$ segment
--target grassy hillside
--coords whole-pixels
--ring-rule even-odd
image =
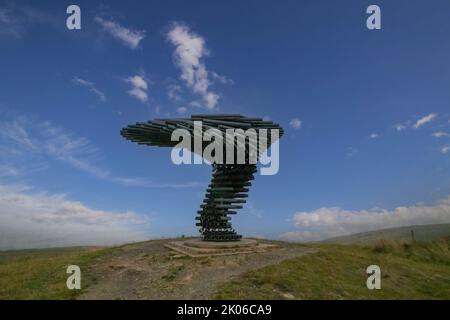
[[[111,251],[108,249],[77,247],[75,248],[41,249],[12,251],[0,252],[0,299],[74,299],[80,291],[75,290],[68,290],[66,286],[66,282],[68,275],[66,274],[67,266],[74,264],[80,266],[81,269],[87,268],[92,265],[95,260]],[[95,280],[86,273],[82,273],[83,284],[89,287]]]
[[[392,241],[385,241],[372,246],[317,244],[313,246],[319,249],[317,253],[300,258],[287,260],[278,265],[246,273],[227,283],[222,287],[217,295],[218,299],[450,299],[450,238],[430,243],[413,243],[409,244]],[[368,290],[366,286],[366,268],[373,264],[380,266],[382,275],[381,290]]]
[[[111,248],[73,248],[0,252],[0,299],[49,299],[104,298],[118,299],[179,298],[188,296],[193,299],[206,298],[251,299],[450,299],[450,238],[438,241],[406,243],[395,241],[383,241],[371,246],[324,244],[303,245],[279,243],[284,249],[266,253],[196,259],[185,257],[177,257],[163,246],[168,240],[150,241]],[[66,267],[71,264],[79,265],[82,270],[82,291],[66,289]],[[365,269],[372,264],[380,265],[382,276],[382,290],[367,290]]]
[[[412,237],[411,231],[413,231],[414,239],[421,242],[430,241],[450,236],[450,224],[433,224],[431,225],[419,225],[385,229],[343,236],[328,239],[322,242],[325,243],[352,244],[373,244],[381,240],[410,241]]]

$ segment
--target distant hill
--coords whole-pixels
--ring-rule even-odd
[[[413,231],[415,241],[432,241],[443,237],[450,236],[450,224],[433,224],[431,225],[418,225],[384,229],[361,233],[350,235],[331,238],[322,241],[322,243],[354,244],[372,244],[377,241],[384,240],[411,241],[412,238],[411,231]]]

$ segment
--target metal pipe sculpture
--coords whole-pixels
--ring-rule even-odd
[[[236,214],[236,209],[241,209],[246,200],[253,176],[257,169],[255,158],[251,153],[256,151],[256,159],[274,142],[271,135],[265,135],[260,134],[274,129],[278,131],[277,138],[282,136],[283,130],[278,124],[258,118],[250,118],[239,115],[192,115],[191,118],[177,119],[157,119],[148,122],[131,125],[121,130],[121,135],[128,140],[145,145],[165,147],[174,147],[178,145],[178,141],[172,141],[171,137],[174,130],[179,129],[186,129],[193,137],[196,133],[195,126],[201,121],[201,130],[218,129],[224,139],[223,158],[226,158],[227,153],[233,152],[232,165],[227,162],[215,163],[213,158],[204,155],[203,151],[210,142],[202,139],[200,151],[191,146],[190,151],[198,153],[211,163],[213,172],[212,180],[207,189],[205,198],[200,206],[198,213],[196,226],[200,227],[201,236],[203,240],[216,241],[235,241],[240,240],[242,236],[236,233],[231,224],[231,218],[227,215]],[[265,144],[256,143],[246,136],[240,142],[244,141],[245,153],[244,161],[238,161],[238,154],[239,140],[233,138],[231,142],[225,137],[228,129],[240,129],[244,130],[253,129],[260,139],[266,139]],[[236,136],[242,135],[242,130]]]

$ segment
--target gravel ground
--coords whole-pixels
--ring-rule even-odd
[[[267,252],[224,256],[192,258],[180,255],[163,246],[168,242],[174,240],[155,240],[118,247],[110,254],[101,258],[87,271],[97,279],[96,283],[88,288],[79,298],[84,299],[212,299],[220,285],[233,277],[248,271],[279,263],[284,260],[312,253],[316,250],[301,245],[278,243],[281,247]]]

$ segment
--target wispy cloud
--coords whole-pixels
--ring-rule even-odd
[[[116,181],[126,186],[139,187],[147,187],[149,186],[149,182],[147,179],[141,178],[132,178],[118,177],[114,179],[116,180]]]
[[[371,133],[373,134],[369,134],[371,135],[369,136],[371,139],[375,139],[379,137],[379,134],[375,133]]]
[[[446,154],[450,152],[450,146],[445,146],[441,148],[441,152],[442,154]]]
[[[12,2],[6,2],[6,4],[0,5],[0,36],[7,36],[15,38],[21,38],[33,24],[50,24],[54,25],[58,22],[54,17],[36,8],[29,6],[24,6],[18,5]]]
[[[205,183],[198,182],[192,181],[193,182],[177,183],[155,183],[144,178],[128,178],[118,177],[113,179],[126,186],[140,187],[153,188],[171,188],[178,189],[182,188],[205,187]]]
[[[138,214],[132,211],[118,212],[102,210],[91,208],[80,202],[67,199],[64,194],[51,194],[35,191],[30,186],[17,186],[0,184],[0,250],[83,245],[108,245],[148,239],[150,235],[145,230],[150,222],[148,216]]]
[[[395,125],[394,126],[394,127],[398,132],[406,130],[407,126],[410,123],[400,123]]]
[[[227,76],[220,75],[213,71],[214,72],[211,72],[212,79],[216,82],[223,84],[234,84],[234,82],[233,80],[226,77]]]
[[[63,161],[80,170],[97,177],[106,179],[110,175],[108,171],[101,168],[94,164],[99,158],[99,152],[97,148],[93,146],[88,139],[74,135],[61,127],[55,126],[49,122],[41,122],[33,121],[26,117],[22,116],[20,118],[0,122],[0,142],[3,147],[15,147],[19,154],[20,158],[30,157],[30,162],[34,163],[36,158],[39,159],[45,158]]]
[[[5,177],[13,177],[20,176],[22,173],[20,169],[19,169],[15,166],[11,164],[1,164],[0,162],[0,178]]]
[[[263,218],[264,212],[262,209],[256,207],[253,203],[249,201],[247,204],[246,208],[249,213],[259,219]]]
[[[437,138],[446,137],[450,137],[450,134],[449,134],[445,132],[440,131],[438,132],[431,133],[433,134],[431,135]]]
[[[289,123],[291,127],[295,129],[295,130],[299,130],[300,129],[302,125],[302,121],[298,118],[292,118]]]
[[[175,101],[173,102],[178,102],[182,100],[181,93],[182,93],[182,89],[180,85],[174,84],[172,83],[167,86],[167,94],[170,100]]]
[[[187,112],[187,108],[185,107],[180,107],[176,109],[177,113],[181,114],[185,114]]]
[[[28,124],[28,119],[24,117],[20,117],[8,122],[0,122],[0,136],[4,138],[5,140],[9,140],[21,147],[32,150],[37,151],[37,147],[33,142],[26,128],[27,122]]]
[[[43,122],[33,121],[23,116],[9,121],[0,121],[0,148],[7,150],[12,149],[16,154],[7,155],[3,153],[3,157],[0,162],[0,165],[6,166],[8,163],[4,162],[8,156],[11,164],[18,159],[23,162],[28,156],[29,162],[35,165],[37,161],[54,160],[61,161],[80,171],[84,172],[90,175],[103,180],[128,186],[155,188],[167,188],[196,187],[203,184],[195,182],[177,184],[156,183],[144,178],[136,177],[125,177],[114,174],[100,165],[102,157],[100,150],[95,146],[86,138],[80,137],[75,134],[49,122]]]
[[[169,42],[175,46],[174,60],[181,71],[181,78],[185,83],[194,93],[199,94],[202,98],[203,102],[207,109],[213,109],[217,106],[219,98],[220,98],[218,94],[210,90],[210,86],[212,85],[212,81],[209,76],[209,73],[202,59],[210,53],[207,51],[204,38],[193,32],[186,25],[179,23],[174,23],[167,35]],[[218,77],[223,80],[227,78]]]
[[[437,114],[433,113],[431,113],[427,115],[422,117],[416,121],[416,123],[412,126],[416,129],[417,129],[422,126],[431,121],[435,118],[436,118]]]
[[[430,122],[436,118],[438,114],[434,113],[430,113],[430,114],[424,116],[418,119],[414,122],[410,120],[400,123],[396,124],[393,126],[398,132],[403,131],[411,127],[415,129],[417,129]]]
[[[375,209],[354,211],[342,209],[337,207],[326,207],[308,212],[295,212],[291,219],[294,225],[298,230],[286,233],[281,236],[284,239],[294,241],[315,241],[337,236],[369,231],[378,229],[412,225],[450,223],[450,196],[431,206],[420,206],[398,207],[392,210]]]
[[[106,96],[103,92],[99,90],[95,87],[94,83],[87,80],[82,79],[78,77],[75,77],[71,80],[77,85],[82,86],[88,88],[89,91],[93,93],[98,97],[100,101],[105,102],[106,100]]]
[[[147,92],[148,88],[148,84],[144,77],[140,75],[135,75],[125,79],[125,81],[131,85],[131,89],[127,91],[128,94],[143,103],[144,103],[148,100],[148,96]]]
[[[347,159],[348,158],[353,158],[357,155],[358,151],[359,150],[354,147],[347,147],[346,152]]]
[[[94,164],[100,158],[98,149],[87,139],[83,137],[78,137],[72,133],[68,132],[62,128],[55,126],[48,122],[40,123],[37,133],[41,137],[40,144],[41,150],[53,158],[67,163],[77,169],[85,172],[99,178],[106,179],[110,178],[110,173],[106,170]]]
[[[192,101],[189,103],[189,107],[190,106],[194,108],[200,108],[202,107],[202,103],[200,101],[194,100],[196,101]]]
[[[97,15],[94,19],[98,24],[100,24],[105,31],[114,38],[118,40],[123,44],[132,49],[137,49],[140,43],[145,37],[145,31],[141,30],[133,30],[122,26],[118,23],[112,20],[107,20]]]

